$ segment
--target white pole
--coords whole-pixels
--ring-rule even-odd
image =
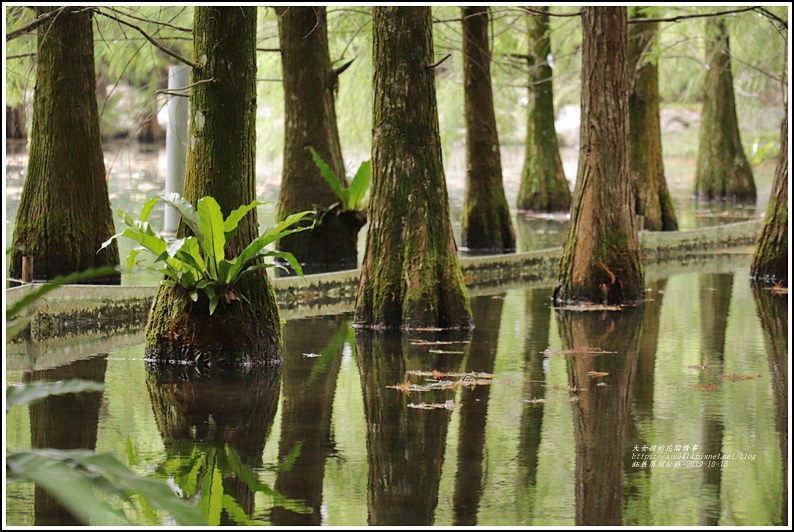
[[[166,136],[166,163],[167,167],[165,188],[167,192],[175,192],[184,195],[184,183],[186,170],[189,104],[188,97],[170,96],[167,104],[168,112],[168,120]],[[190,72],[188,68],[184,66],[170,65],[168,79],[168,89],[172,91],[188,86]],[[179,221],[179,215],[174,209],[166,205],[163,229],[163,233],[172,235],[176,233]]]

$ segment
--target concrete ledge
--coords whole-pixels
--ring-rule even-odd
[[[25,313],[35,315],[28,330],[18,340],[23,342],[38,342],[75,337],[106,337],[117,334],[135,333],[144,326],[157,286],[70,285],[57,288],[26,309]],[[762,223],[761,219],[750,221],[679,232],[640,232],[640,240],[646,273],[651,278],[659,278],[683,271],[700,271],[704,264],[729,263],[734,269],[736,264],[748,266]],[[511,288],[534,286],[551,286],[555,283],[562,247],[529,252],[475,257],[462,257],[460,261],[467,287],[472,295],[495,293]],[[349,312],[353,310],[360,270],[348,270],[339,272],[272,279],[282,318],[289,319]],[[7,305],[11,304],[35,288],[35,284],[6,289]]]

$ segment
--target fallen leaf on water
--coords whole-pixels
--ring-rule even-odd
[[[542,398],[532,398],[534,399],[525,400],[522,402],[534,404],[539,404],[546,403],[546,400]]]
[[[450,411],[454,410],[456,404],[454,400],[448,400],[444,403],[420,403],[418,404],[410,403],[407,405],[409,408],[426,410],[439,409],[445,409]]]
[[[695,390],[706,391],[712,391],[717,389],[717,385],[698,384],[700,385],[690,385],[690,388]]]
[[[451,341],[437,341],[415,340],[410,341],[410,345],[441,345],[462,344],[466,344],[471,342],[469,340]]]
[[[431,377],[435,379],[438,379],[446,377],[469,377],[477,379],[491,379],[496,375],[482,372],[457,373],[453,372],[443,372],[436,370],[431,371],[413,370],[407,370],[405,375],[410,375],[427,377]]]
[[[584,303],[576,305],[570,305],[559,307],[552,307],[553,310],[562,311],[573,311],[577,312],[596,311],[621,311],[626,306],[620,305],[605,305],[589,303]]]
[[[547,355],[586,355],[609,354],[613,354],[617,352],[611,351],[605,351],[599,348],[587,347],[580,347],[582,348],[571,349],[555,350],[547,349],[541,352],[542,354]]]
[[[720,375],[717,377],[724,380],[738,381],[745,380],[753,380],[754,378],[753,376],[749,375],[733,373],[734,374]]]
[[[452,351],[437,349],[430,349],[429,348],[428,353],[441,354],[464,354],[464,351]]]
[[[301,356],[308,358],[313,358],[320,357],[323,355],[316,353],[305,353]]]
[[[572,392],[587,391],[589,390],[585,388],[579,388],[575,386],[571,387],[558,385],[544,385],[545,388],[547,388],[555,390],[564,390]]]
[[[414,390],[410,390],[414,386],[410,381],[407,380],[402,383],[395,385],[386,386],[387,388],[400,390],[401,391],[405,393],[409,393]]]
[[[609,374],[608,372],[590,371],[587,374],[593,378],[600,378],[608,376]]]
[[[607,386],[607,383],[603,382],[599,382],[598,384],[597,382],[597,386],[602,387]]]
[[[576,395],[574,396],[572,396],[569,400],[569,402],[579,402],[580,400],[580,396]]]

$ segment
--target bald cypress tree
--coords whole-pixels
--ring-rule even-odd
[[[678,229],[677,219],[671,197],[666,182],[663,163],[659,104],[658,73],[658,65],[655,53],[658,37],[658,22],[631,24],[628,29],[629,65],[630,163],[636,201],[636,213],[643,216],[644,229],[655,231],[670,231]],[[633,14],[635,19],[646,18],[645,7],[636,7]]]
[[[471,312],[452,233],[440,142],[435,90],[431,11],[429,7],[373,7],[374,110],[373,115],[373,176],[368,216],[370,225],[356,302],[355,320],[358,324],[378,328],[470,328]]]
[[[559,282],[554,295],[556,301],[583,301],[613,305],[643,300],[644,282],[630,180],[628,134],[627,16],[625,7],[585,7],[582,11],[583,33],[581,128],[579,167],[568,235],[560,265]]]
[[[108,194],[100,135],[96,94],[92,16],[90,11],[65,10],[39,27],[36,69],[36,81],[29,161],[13,235],[14,250],[11,257],[10,277],[21,278],[23,257],[33,261],[32,278],[42,280],[94,268],[119,264],[118,246],[115,242],[98,253],[99,247],[115,232]],[[115,274],[90,282],[116,284],[120,283],[120,274]],[[57,8],[41,6],[34,8],[40,17]]]
[[[555,118],[553,98],[552,70],[549,58],[551,54],[551,45],[548,6],[538,7],[540,13],[527,16],[529,48],[527,58],[529,69],[529,83],[526,149],[517,204],[519,210],[542,212],[567,212],[571,205],[571,193],[563,169],[555,127]]]
[[[466,157],[467,167],[465,191],[461,222],[461,247],[474,252],[505,252],[515,250],[515,235],[502,181],[502,170],[497,127],[494,109],[490,70],[491,56],[488,34],[489,7],[462,7],[465,112],[466,122]]]
[[[752,202],[756,201],[756,190],[752,170],[745,155],[741,140],[735,106],[728,27],[724,18],[718,17],[708,17],[705,22],[707,71],[704,86],[703,106],[695,180],[695,194],[706,199],[719,198],[733,198],[739,201]]]
[[[194,53],[198,67],[193,70],[194,84],[190,98],[191,125],[184,197],[194,205],[204,196],[212,196],[220,206],[224,217],[255,198],[255,124],[256,98],[255,86],[256,7],[218,7],[200,6],[195,9],[194,32]],[[279,313],[272,287],[264,270],[258,270],[240,279],[238,291],[246,298],[222,302],[211,316],[208,311],[208,302],[203,293],[195,303],[186,291],[178,287],[160,286],[147,322],[147,356],[159,360],[199,361],[217,365],[234,365],[280,358],[281,336]],[[241,221],[236,235],[225,251],[227,257],[234,257],[259,234],[256,210],[251,210]],[[180,238],[187,236],[187,227],[182,223],[176,235]]]

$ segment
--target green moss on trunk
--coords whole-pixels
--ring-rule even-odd
[[[370,226],[356,303],[356,323],[379,328],[470,328],[471,313],[452,233],[440,143],[435,93],[431,15],[428,7],[373,7],[374,56],[374,114],[373,175],[369,213]]]
[[[743,202],[754,202],[756,198],[756,190],[752,171],[745,155],[740,136],[735,106],[728,30],[724,18],[708,17],[706,21],[706,50],[707,72],[704,84],[704,93],[695,181],[695,194],[708,199],[719,198],[730,198]]]
[[[119,264],[118,248],[115,242],[97,254],[101,244],[115,232],[106,181],[95,90],[96,82],[94,63],[92,17],[90,12],[68,12],[39,27],[34,105],[29,162],[13,235],[14,250],[11,256],[10,277],[22,277],[22,256],[33,257],[33,279],[44,280],[93,268]],[[119,284],[120,274],[100,279],[91,279],[91,283]],[[37,7],[39,15],[52,11],[52,7]]]
[[[582,14],[583,24],[582,100],[581,153],[570,226],[560,267],[559,282],[553,298],[559,302],[584,301],[612,305],[641,302],[644,295],[644,279],[633,205],[634,201],[629,168],[628,125],[627,20],[625,7],[585,7]]]
[[[788,286],[788,173],[788,116],[785,115],[781,125],[780,150],[775,175],[762,229],[751,267],[751,278],[766,283],[779,283],[783,286]]]
[[[194,26],[195,62],[202,66],[194,70],[194,81],[212,80],[195,85],[190,96],[191,122],[185,193],[185,198],[194,204],[203,196],[212,196],[218,201],[225,217],[242,204],[250,203],[255,197],[255,79],[256,7],[204,7],[196,7]],[[162,286],[158,291],[147,324],[147,357],[159,360],[201,362],[214,365],[234,365],[265,362],[280,358],[281,338],[279,314],[273,289],[263,269],[241,281],[237,289],[247,300],[222,301],[213,315],[209,315],[207,300],[201,297],[194,303],[182,289]],[[241,221],[237,235],[226,249],[226,256],[234,256],[256,237],[258,230],[257,211],[253,210]],[[182,223],[177,233],[186,236],[187,228]]]
[[[655,231],[670,231],[678,229],[677,220],[664,175],[659,107],[657,45],[658,23],[631,24],[628,29],[630,90],[629,97],[631,158],[630,163],[636,198],[636,213],[644,217],[644,229]],[[640,18],[645,16],[643,8],[636,8],[634,16]]]
[[[279,221],[296,212],[326,209],[339,200],[316,166],[306,147],[313,147],[338,177],[345,177],[345,169],[338,133],[334,99],[334,93],[339,80],[332,68],[329,56],[325,7],[291,6],[277,8],[281,50],[285,108],[285,132],[284,159],[277,217]],[[324,217],[315,230],[291,235],[277,243],[279,249],[292,252],[308,273],[313,272],[357,268],[357,234],[363,223],[354,216],[340,216],[340,211],[335,210]]]
[[[527,132],[525,157],[517,203],[517,209],[540,212],[567,212],[571,205],[571,192],[563,171],[554,121],[552,69],[548,61],[551,51],[548,7],[539,7],[543,14],[534,14],[527,17],[529,50],[528,61],[530,67]]]
[[[491,56],[488,38],[489,7],[466,7],[462,9],[465,108],[466,128],[466,157],[467,165],[466,182],[461,221],[461,244],[463,249],[480,253],[486,252],[499,253],[515,250],[515,235],[502,181],[502,171],[497,128],[494,110],[490,71]]]

